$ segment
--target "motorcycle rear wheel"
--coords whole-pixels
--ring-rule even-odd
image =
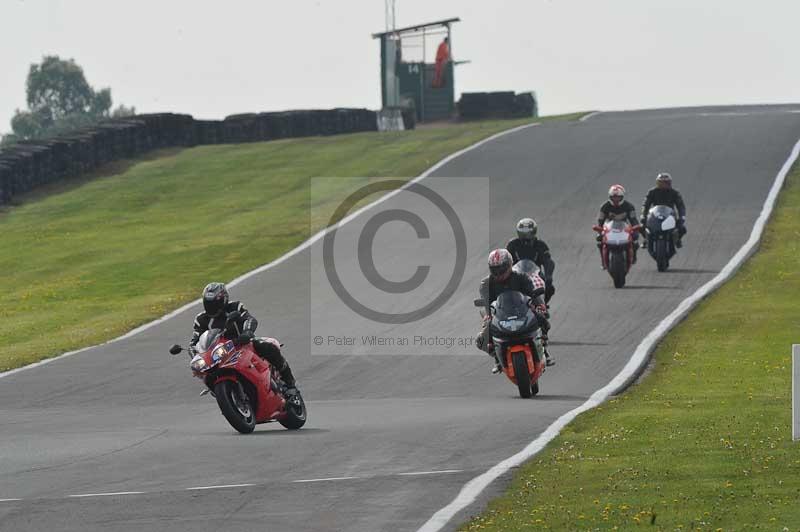
[[[512,354],[512,363],[517,382],[520,397],[525,398],[530,398],[532,395],[532,388],[530,375],[526,358],[524,353],[520,352],[516,352]]]
[[[245,434],[253,432],[256,424],[253,402],[245,389],[243,394],[241,394],[239,384],[229,380],[224,380],[217,383],[214,387],[214,391],[218,405],[223,415],[233,428],[239,432]]]
[[[286,417],[279,419],[279,423],[286,428],[290,430],[296,430],[301,428],[306,423],[307,417],[307,412],[303,398],[299,394],[287,399],[286,406]]]

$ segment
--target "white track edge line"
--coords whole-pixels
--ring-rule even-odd
[[[244,483],[242,484],[221,485],[207,486],[200,486],[185,488],[185,491],[197,491],[202,490],[223,489],[232,488],[247,487],[251,487],[256,485],[252,483]]]
[[[232,287],[254,276],[278,265],[308,248],[330,231],[343,225],[365,211],[383,202],[405,189],[412,184],[417,183],[454,159],[487,143],[504,136],[529,128],[540,125],[542,122],[534,122],[496,133],[469,146],[447,156],[401,187],[382,196],[371,203],[355,211],[341,220],[335,225],[324,228],[304,242],[271,262],[244,274],[227,283],[227,287]],[[162,323],[200,303],[200,298],[188,303],[173,311],[155,320],[142,325],[118,337],[102,343],[85,347],[50,358],[32,363],[22,367],[0,372],[0,379],[8,376],[53,362],[98,347],[114,343],[131,337]]]
[[[344,477],[334,477],[324,478],[293,480],[292,483],[311,483],[320,482],[335,481],[350,480],[354,480],[363,478],[364,477],[349,476]]]
[[[460,469],[453,469],[451,470],[442,470],[426,471],[412,472],[398,473],[397,476],[422,476],[429,475],[446,474],[459,473],[464,471]]]
[[[134,495],[143,494],[146,492],[138,491],[126,491],[124,492],[118,492],[98,493],[76,494],[66,496],[69,498],[79,498],[100,497],[111,496]]]
[[[24,499],[18,498],[8,498],[4,499],[0,499],[0,503],[5,502],[12,502],[21,501]]]
[[[469,481],[461,490],[454,500],[438,511],[425,523],[419,528],[417,532],[438,532],[459,512],[471,504],[488,485],[500,476],[531,458],[545,447],[569,423],[580,414],[601,404],[610,396],[622,390],[649,360],[649,356],[658,341],[662,338],[704,298],[733,276],[745,261],[756,249],[788,172],[800,154],[800,140],[798,140],[777,175],[754,225],[749,238],[718,274],[685,299],[648,334],[637,347],[631,358],[622,370],[604,387],[598,390],[582,405],[564,414],[555,421],[539,436],[518,453],[497,464],[487,471]]]
[[[601,111],[595,111],[582,116],[579,120],[579,122],[584,122],[593,117],[603,112]]]

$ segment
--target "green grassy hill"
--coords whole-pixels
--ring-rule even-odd
[[[0,307],[0,372],[68,351],[109,340],[197,298],[208,279],[230,280],[287,252],[324,226],[326,218],[309,219],[310,179],[316,177],[414,177],[447,155],[498,132],[532,120],[476,122],[396,133],[368,133],[233,145],[203,146],[127,162],[125,171],[112,175],[97,175],[19,198],[23,203],[0,212],[0,243],[5,252],[0,257],[0,288],[13,303]],[[314,213],[325,213],[343,199],[344,187],[315,200]],[[574,119],[581,114],[557,118]]]

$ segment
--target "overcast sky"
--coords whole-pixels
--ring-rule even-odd
[[[373,107],[380,106],[379,45],[369,34],[384,30],[384,0],[0,0],[0,131],[7,131],[15,108],[25,108],[24,81],[30,64],[50,53],[77,60],[93,87],[111,87],[115,104],[135,105],[139,112],[173,111],[189,113],[199,118],[222,118],[227,114],[296,108]],[[537,90],[541,113],[710,104],[800,102],[800,69],[797,61],[800,0],[584,0],[397,0],[398,26],[457,16],[463,20],[454,26],[453,53],[456,60],[471,60],[471,64],[456,67],[457,91],[507,90]]]

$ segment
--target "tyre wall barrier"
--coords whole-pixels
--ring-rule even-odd
[[[95,125],[51,138],[33,141],[23,141],[0,150],[0,204],[8,204],[14,196],[27,192],[39,186],[82,175],[112,161],[135,157],[155,149],[213,144],[253,142],[295,137],[331,135],[377,130],[376,112],[365,109],[334,109],[244,114],[228,116],[223,120],[195,120],[191,115],[166,113],[137,115],[120,119],[111,119]]]
[[[515,118],[538,117],[538,107],[535,94],[529,92],[516,94],[510,90],[503,92],[487,92],[463,93],[457,105],[460,117],[467,120],[493,118]]]

